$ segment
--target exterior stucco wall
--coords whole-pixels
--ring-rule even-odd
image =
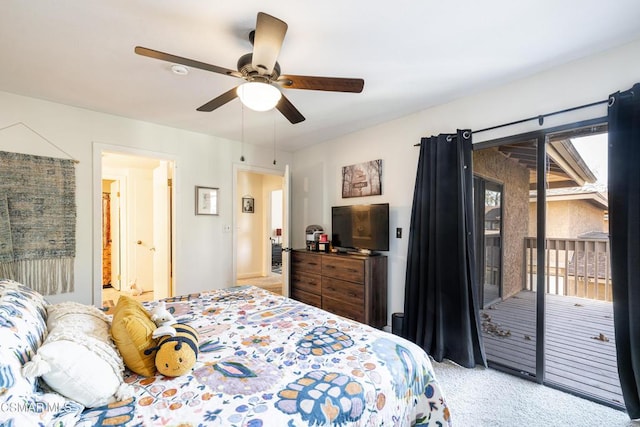
[[[587,232],[607,232],[608,228],[607,224],[604,220],[604,211],[584,200],[564,200],[547,202],[546,229],[546,234],[548,238],[576,238],[580,235]],[[535,231],[537,203],[534,202],[529,205],[529,232],[531,236],[534,236]]]
[[[498,152],[496,148],[481,149],[473,152],[473,162],[474,174],[493,181],[503,184],[503,228],[502,232],[503,240],[503,298],[505,299],[517,293],[523,289],[523,277],[524,273],[523,256],[524,239],[529,231],[529,174],[527,170],[516,162],[507,158]]]

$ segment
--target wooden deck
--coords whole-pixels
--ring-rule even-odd
[[[545,383],[563,387],[599,400],[611,406],[624,407],[617,370],[612,303],[579,298],[546,294]],[[485,348],[488,360],[535,376],[535,354],[536,340],[535,301],[536,293],[524,290],[517,295],[481,311],[481,317]]]

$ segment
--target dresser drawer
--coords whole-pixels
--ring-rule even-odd
[[[358,304],[354,304],[346,303],[343,299],[338,300],[327,296],[323,296],[322,301],[322,309],[346,318],[354,320],[363,323],[365,323],[364,307],[362,303]]]
[[[342,301],[349,304],[356,304],[362,306],[364,303],[364,286],[362,285],[328,277],[322,277],[322,296]]]
[[[364,267],[364,261],[359,259],[353,259],[345,257],[335,256],[327,256],[322,259],[322,275],[349,281],[353,282],[364,283],[365,278]]]
[[[322,296],[314,294],[297,289],[291,289],[291,298],[296,300],[318,308],[322,308]]]
[[[301,271],[293,270],[291,277],[291,288],[296,289],[315,294],[320,295],[321,293],[321,276],[318,274],[313,274]]]
[[[322,261],[321,255],[308,252],[296,251],[292,251],[291,256],[291,267],[292,271],[302,271],[310,273],[320,274]]]

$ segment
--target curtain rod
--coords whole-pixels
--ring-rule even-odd
[[[472,132],[473,134],[497,129],[523,123],[529,121],[537,119],[540,126],[544,125],[544,118],[552,116],[565,113],[570,112],[581,109],[588,108],[610,102],[609,99],[599,101],[574,107],[556,111],[511,122],[477,130]]]
[[[602,104],[612,102],[612,98],[608,98],[608,99],[595,102],[565,109],[552,112],[519,120],[489,127],[474,131],[472,131],[472,134],[493,130],[514,125],[519,124],[537,119],[540,126],[544,125],[544,118],[564,113],[570,112],[581,109],[588,108]],[[418,143],[413,146],[419,146],[422,144]],[[457,137],[456,135],[453,135],[453,139]],[[629,96],[633,96],[632,92]]]

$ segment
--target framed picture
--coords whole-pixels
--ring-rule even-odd
[[[380,159],[342,167],[342,197],[345,198],[382,195],[382,159]]]
[[[218,215],[218,188],[204,187],[200,186],[196,186],[196,192],[195,196],[196,204],[196,209],[195,211],[196,215]]]
[[[242,212],[245,213],[254,213],[254,198],[252,197],[243,197],[242,200]]]

